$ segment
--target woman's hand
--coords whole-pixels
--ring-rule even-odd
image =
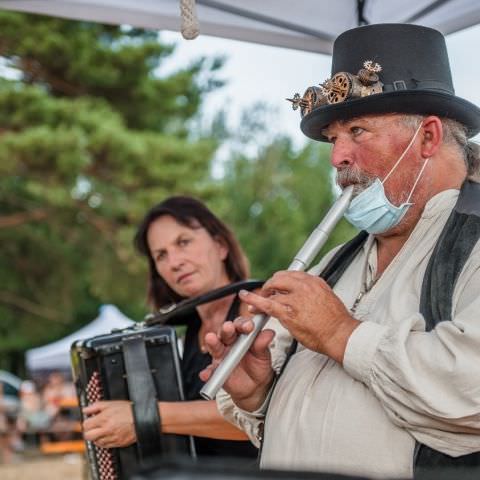
[[[136,435],[131,404],[129,401],[116,400],[114,401],[100,401],[88,406],[83,409],[83,414],[89,417],[83,423],[84,438],[89,441],[93,441],[99,447],[107,448],[126,447],[136,442]]]

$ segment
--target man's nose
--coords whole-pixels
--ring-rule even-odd
[[[349,141],[338,137],[332,147],[331,158],[331,164],[337,169],[339,169],[351,166],[354,162],[352,149]]]

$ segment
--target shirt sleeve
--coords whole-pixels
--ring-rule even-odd
[[[367,318],[353,333],[348,342],[344,358],[344,368],[351,376],[367,385],[381,403],[392,422],[409,431],[416,440],[451,456],[463,455],[480,450],[480,269],[477,261],[477,266],[466,266],[457,283],[453,299],[453,317],[451,321],[441,321],[431,332],[425,332],[425,323],[422,315],[417,313],[395,325],[384,325]]]
[[[229,394],[225,390],[221,389],[217,395],[216,400],[218,409],[221,414],[226,420],[245,432],[253,444],[259,449],[262,441],[265,414],[272,391],[270,391],[261,407],[257,410],[253,412],[249,412],[242,409],[235,405]]]

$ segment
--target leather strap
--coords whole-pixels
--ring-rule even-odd
[[[458,278],[474,247],[480,238],[480,185],[474,182],[466,181],[462,187],[458,200],[439,238],[428,264],[423,282],[420,303],[420,311],[423,315],[426,323],[426,331],[432,331],[438,323],[452,320],[452,302],[454,290]],[[480,451],[458,457],[452,457],[420,443],[416,442],[413,461],[415,478],[433,478],[431,470],[442,468],[480,467]]]
[[[362,231],[353,238],[342,246],[338,250],[319,275],[320,277],[324,279],[332,289],[337,282],[354,259],[364,244],[369,235],[366,231]]]
[[[264,281],[256,280],[245,280],[228,285],[211,291],[205,294],[192,298],[184,300],[180,303],[165,307],[153,314],[147,316],[145,322],[147,326],[162,324],[161,325],[167,324],[172,325],[182,324],[183,317],[190,315],[197,306],[213,301],[238,292],[242,289],[250,291],[259,288],[263,285]]]
[[[385,84],[383,87],[383,93],[389,92],[405,90],[426,90],[439,91],[444,92],[448,94],[455,94],[449,86],[442,82],[433,79],[431,80],[399,79],[389,84]]]
[[[144,337],[139,335],[123,339],[123,347],[124,359],[129,395],[131,401],[137,438],[137,449],[142,466],[146,466],[155,461],[161,455],[163,439],[161,433],[161,425],[157,402],[157,396],[148,361]]]

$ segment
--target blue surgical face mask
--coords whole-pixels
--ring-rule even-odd
[[[426,159],[416,179],[408,197],[407,201],[398,206],[393,205],[386,196],[384,189],[384,184],[406,154],[412,145],[422,125],[420,124],[408,145],[398,160],[382,182],[378,177],[372,184],[353,199],[345,214],[345,218],[353,225],[359,229],[364,230],[372,234],[382,233],[398,225],[412,204],[410,199],[423,172],[428,162],[429,158]]]

